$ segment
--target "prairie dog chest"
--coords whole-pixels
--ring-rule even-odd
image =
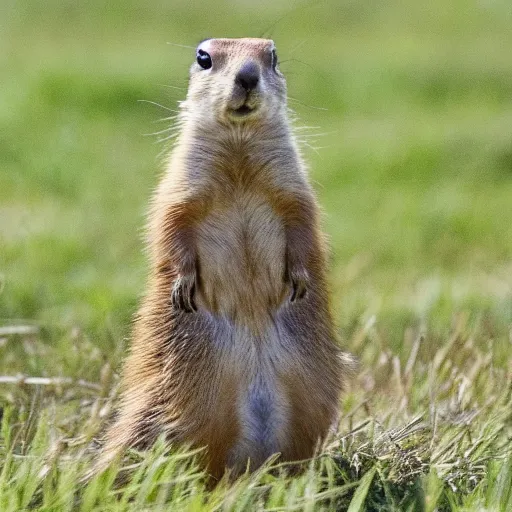
[[[284,288],[285,256],[285,235],[283,221],[276,214],[264,195],[252,192],[238,192],[230,196],[226,195],[218,200],[198,228],[196,241],[198,253],[200,273],[200,294],[207,308],[213,311],[236,316],[243,313],[253,313],[270,305],[275,307],[282,301]]]

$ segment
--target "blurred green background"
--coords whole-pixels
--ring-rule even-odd
[[[508,332],[512,319],[512,4],[507,0],[408,2],[389,0],[303,2],[265,1],[155,1],[147,2],[63,1],[31,2],[2,0],[0,20],[0,319],[3,324],[36,322],[45,329],[49,351],[35,362],[17,354],[15,347],[2,345],[2,373],[98,373],[100,365],[87,365],[91,353],[73,357],[68,338],[57,334],[74,328],[87,333],[93,345],[115,364],[145,281],[146,265],[141,237],[148,200],[162,170],[160,155],[167,145],[151,134],[168,127],[169,110],[139,100],[153,101],[173,110],[186,93],[188,67],[194,61],[195,49],[166,44],[192,46],[205,37],[269,36],[275,40],[289,86],[290,102],[302,124],[313,127],[305,151],[325,215],[324,225],[332,244],[331,278],[336,316],[342,337],[356,353],[361,347],[350,336],[366,322],[377,322],[386,343],[399,353],[405,329],[429,324],[433,334],[449,329],[454,313],[464,311],[499,341],[496,358],[507,361],[511,351]]]

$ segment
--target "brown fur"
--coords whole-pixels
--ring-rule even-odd
[[[253,469],[274,452],[281,452],[283,461],[310,458],[336,417],[345,368],[336,345],[326,286],[325,242],[320,230],[317,203],[287,119],[285,82],[279,71],[271,68],[272,41],[255,39],[217,39],[202,44],[213,58],[214,66],[207,73],[196,64],[192,67],[189,92],[180,117],[180,136],[170,158],[167,171],[153,199],[149,220],[150,277],[147,292],[135,320],[131,352],[124,367],[123,392],[118,418],[108,432],[100,464],[104,464],[127,446],[147,447],[162,432],[172,441],[206,447],[205,463],[211,475],[219,478],[228,466],[235,474],[243,470],[249,457]],[[228,110],[239,106],[241,92],[233,85],[236,72],[249,59],[258,64],[261,75],[261,89],[248,95],[247,102],[257,106],[256,114],[240,120],[231,118]],[[195,304],[197,312],[185,311]]]

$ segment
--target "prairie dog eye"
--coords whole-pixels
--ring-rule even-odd
[[[199,49],[197,52],[197,62],[201,68],[205,69],[210,69],[212,66],[212,60],[209,54],[203,50]]]
[[[273,49],[272,52],[272,67],[275,71],[278,61],[278,59],[277,54],[275,49]]]

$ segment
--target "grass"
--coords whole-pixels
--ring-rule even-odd
[[[512,11],[508,1],[405,3],[389,0],[378,2],[235,2],[220,0],[207,6],[178,1],[143,4],[128,0],[117,6],[93,0],[83,5],[63,0],[42,3],[5,0],[0,21],[0,321],[0,406],[3,413],[0,441],[0,511],[25,510],[412,510],[508,510],[512,508],[512,181],[512,65],[510,59]],[[165,44],[193,45],[206,36],[258,35],[272,32],[289,84],[290,102],[303,124],[316,127],[306,151],[332,246],[330,281],[341,344],[359,358],[359,371],[340,403],[340,426],[302,476],[292,477],[271,464],[257,473],[209,492],[192,453],[160,443],[148,454],[132,453],[106,474],[86,483],[80,480],[95,458],[91,445],[111,413],[133,313],[146,278],[141,233],[148,198],[160,175],[159,155],[166,146],[147,134],[166,128],[167,110],[138,100],[150,100],[172,109],[184,95],[193,50]]]

